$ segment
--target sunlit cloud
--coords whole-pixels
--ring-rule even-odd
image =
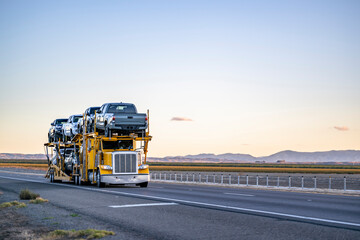
[[[334,126],[335,129],[341,131],[347,131],[350,129],[348,127],[344,126]]]
[[[173,121],[193,121],[193,120],[188,118],[182,117],[174,117],[170,120]]]

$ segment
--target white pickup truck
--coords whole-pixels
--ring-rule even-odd
[[[78,121],[84,116],[80,115],[73,115],[69,117],[66,123],[63,124],[62,129],[63,141],[65,142],[67,138],[68,137],[72,138],[74,136],[78,133]]]

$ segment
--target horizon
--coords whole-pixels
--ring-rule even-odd
[[[208,152],[219,154],[226,152],[245,152],[253,156],[265,156],[288,149],[304,152],[350,149],[360,149],[360,24],[360,1],[312,1],[308,0],[296,2],[258,0],[254,1],[160,1],[110,1],[102,2],[91,0],[68,1],[21,0],[0,2],[0,96],[0,152],[23,152],[27,154],[35,154],[42,151],[51,122],[57,118],[66,118],[74,114],[82,114],[88,107],[101,105],[108,102],[133,102],[141,114],[149,109],[150,134],[154,137],[149,144],[148,157],[159,157]]]
[[[310,152],[291,150],[283,150],[269,154],[270,155],[255,156],[251,154],[245,153],[219,153],[221,154],[207,153],[190,154],[171,156],[166,156],[162,157],[152,156],[149,158],[158,158],[177,157],[185,157],[189,156],[206,155],[213,155],[215,156],[231,154],[234,155],[240,154],[238,155],[248,155],[256,158],[269,157],[269,156],[284,152],[288,152],[305,153],[314,153],[333,152],[338,152],[343,151],[341,152],[348,151],[360,151],[360,149],[346,149],[344,150],[336,150],[318,151],[314,151]],[[2,152],[1,154],[11,154],[30,155],[45,155],[45,153],[10,153]]]

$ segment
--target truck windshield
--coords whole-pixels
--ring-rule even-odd
[[[124,149],[131,150],[133,145],[133,141],[131,140],[121,140],[117,141],[103,141],[103,149]]]
[[[107,112],[110,113],[136,113],[136,109],[135,109],[134,105],[119,105],[121,104],[117,105],[113,104],[111,105],[110,105]]]

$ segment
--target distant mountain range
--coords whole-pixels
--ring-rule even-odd
[[[222,163],[249,163],[260,162],[272,163],[280,161],[280,162],[293,163],[324,163],[329,162],[342,163],[347,162],[349,163],[360,162],[360,150],[344,150],[336,151],[310,152],[299,152],[287,150],[288,151],[283,151],[267,156],[257,157],[247,154],[239,154],[229,153],[216,155],[214,154],[206,154],[204,153],[196,155],[175,156],[171,156],[160,158],[150,157],[148,158],[149,162],[199,162]],[[6,153],[0,153],[0,159],[46,159],[45,154],[28,154]]]
[[[343,150],[337,151],[311,152],[298,152],[294,151],[286,150],[267,156],[259,157],[255,157],[251,155],[247,154],[237,154],[229,153],[216,155],[214,154],[206,154],[204,153],[196,155],[191,155],[171,157],[157,158],[149,158],[149,162],[210,162],[214,163],[218,162],[229,163],[249,163],[260,162],[272,163],[280,161],[280,162],[295,163],[302,163],[306,162],[310,163],[321,162],[319,163],[334,162],[342,163],[347,162],[360,162],[360,150]]]

